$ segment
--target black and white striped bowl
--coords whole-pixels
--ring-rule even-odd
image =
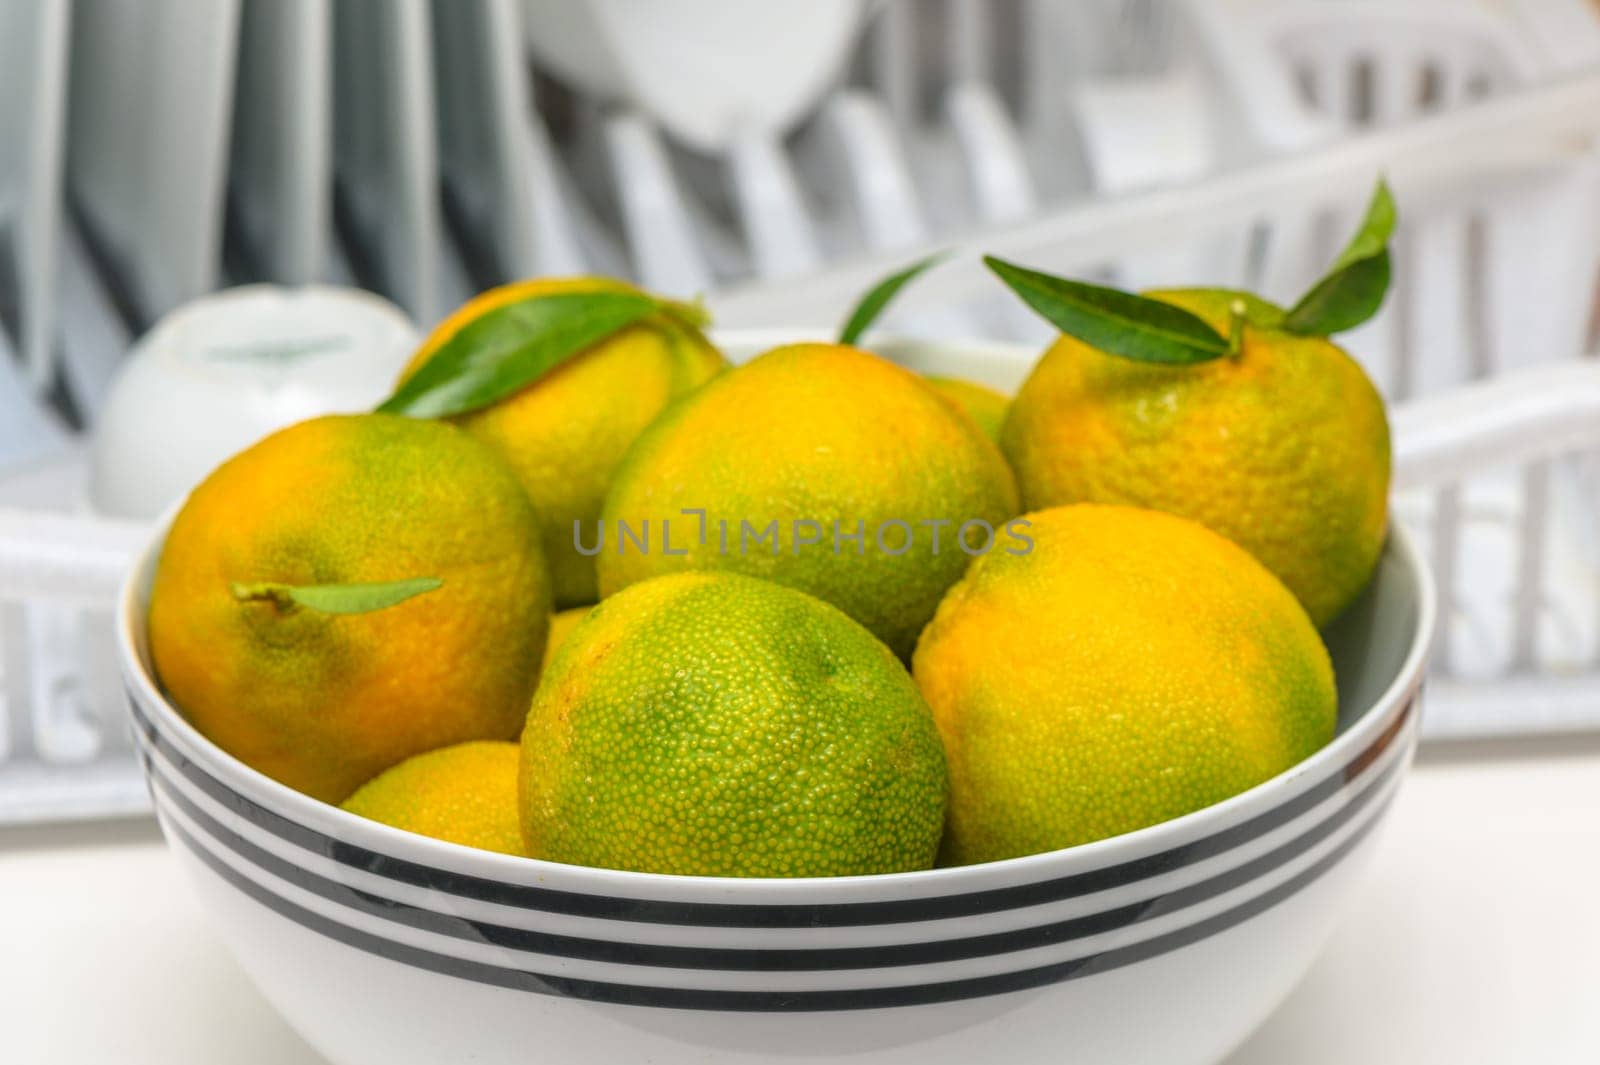
[[[1340,735],[1305,763],[1235,798],[1177,820],[1091,845],[986,865],[889,876],[779,881],[656,876],[565,866],[461,848],[384,827],[300,795],[245,767],[201,737],[153,683],[143,632],[156,543],[128,581],[120,609],[120,650],[136,732],[161,826],[223,936],[267,997],[316,1048],[340,1065],[436,1065],[441,1062],[530,1063],[850,1062],[917,1065],[1213,1061],[1246,1035],[1290,988],[1324,940],[1411,758],[1433,608],[1428,578],[1405,534],[1396,530],[1368,595],[1328,634],[1341,686]]]

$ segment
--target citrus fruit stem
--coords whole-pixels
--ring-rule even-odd
[[[1241,355],[1243,348],[1243,338],[1248,308],[1244,300],[1236,299],[1229,304],[1229,330],[1227,344],[1227,354],[1229,358],[1236,359]]]
[[[237,582],[230,582],[230,590],[235,599],[241,602],[268,601],[280,610],[288,612],[298,608],[287,585],[268,582],[245,583]]]

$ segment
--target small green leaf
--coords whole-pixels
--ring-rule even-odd
[[[627,291],[566,292],[535,296],[489,310],[457,331],[376,410],[418,417],[444,417],[479,409],[519,390],[570,357],[663,309],[663,304],[647,294]]]
[[[1193,364],[1218,358],[1228,353],[1228,340],[1201,318],[1172,304],[1106,287],[1059,278],[987,256],[983,262],[1027,304],[1062,331],[1102,351],[1132,360],[1168,364]]]
[[[840,331],[838,343],[843,344],[855,344],[905,285],[944,259],[948,253],[942,252],[927,257],[882,280],[864,295],[854,308]]]
[[[1357,232],[1330,269],[1329,273],[1312,287],[1288,313],[1284,325],[1289,331],[1303,335],[1327,336],[1353,328],[1370,319],[1381,307],[1391,279],[1391,263],[1387,245],[1396,224],[1397,214],[1395,203],[1386,182],[1380,179],[1374,192],[1365,217]]]
[[[344,615],[362,614],[384,609],[442,587],[443,582],[437,578],[422,577],[385,582],[311,585],[293,585],[270,582],[247,583],[233,582],[230,586],[233,596],[240,601],[270,601],[285,610],[303,607],[327,614]]]

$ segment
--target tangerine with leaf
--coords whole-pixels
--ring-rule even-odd
[[[1387,242],[1395,221],[1394,202],[1381,182],[1361,229],[1326,277],[1289,310],[1247,293],[1214,289],[1173,289],[1137,295],[1046,275],[991,258],[990,268],[1027,303],[1064,332],[1044,354],[1010,406],[1000,441],[1018,479],[1026,510],[1082,502],[1126,504],[1170,512],[1199,522],[1243,546],[1291,589],[1319,627],[1333,620],[1368,583],[1385,542],[1391,457],[1389,431],[1382,398],[1360,366],[1328,336],[1359,324],[1377,311],[1390,278]]]
[[[532,697],[549,620],[550,594],[535,512],[511,470],[487,448],[457,428],[432,420],[374,414],[315,418],[273,434],[223,464],[195,488],[173,521],[154,575],[148,618],[149,647],[158,680],[193,725],[219,747],[266,775],[325,802],[341,802],[360,785],[410,756],[465,741],[515,738]]]
[[[556,606],[563,608],[593,603],[597,598],[594,561],[576,550],[574,522],[591,532],[613,474],[634,438],[675,398],[690,392],[725,368],[725,359],[701,331],[705,315],[696,307],[658,298],[619,281],[590,277],[529,279],[489,290],[465,304],[432,331],[407,365],[394,397],[380,409],[398,413],[448,418],[498,452],[516,473],[538,514],[539,536],[550,565]]]

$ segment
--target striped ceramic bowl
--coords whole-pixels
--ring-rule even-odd
[[[136,733],[161,826],[219,930],[264,994],[315,1047],[335,1063],[720,1063],[837,1061],[916,1065],[1215,1061],[1259,1023],[1295,982],[1328,934],[1411,758],[1433,609],[1430,584],[1405,534],[1395,531],[1371,590],[1328,634],[1341,688],[1339,736],[1301,765],[1226,802],[1151,828],[1072,849],[978,866],[885,876],[781,881],[656,876],[574,867],[476,851],[390,829],[297,794],[244,766],[199,736],[153,682],[143,633],[155,544],[127,583],[120,609],[120,652]]]

